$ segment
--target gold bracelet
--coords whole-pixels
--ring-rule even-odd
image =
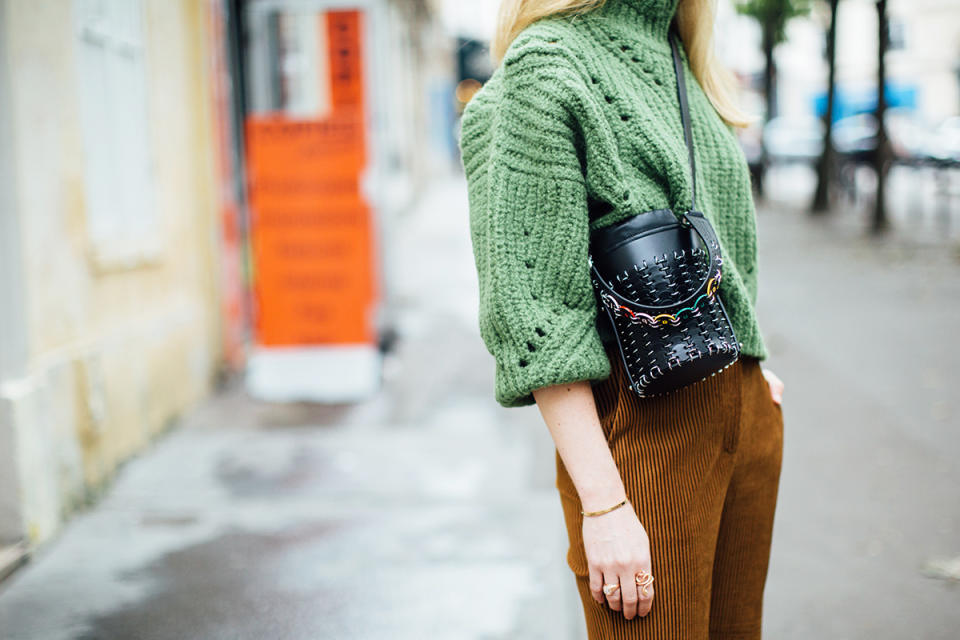
[[[585,516],[595,516],[603,514],[609,512],[622,506],[627,503],[628,499],[626,497],[623,501],[611,507],[602,510],[590,512],[586,512],[581,509],[581,514]]]

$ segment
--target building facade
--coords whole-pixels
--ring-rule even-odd
[[[354,87],[369,106],[361,117],[368,161],[335,185],[339,191],[309,204],[322,215],[361,194],[376,240],[366,269],[377,270],[380,308],[391,305],[391,237],[431,176],[443,166],[454,167],[452,55],[429,0],[358,0],[350,4],[320,0],[0,0],[0,578],[3,572],[4,547],[31,547],[50,539],[70,513],[96,499],[118,468],[210,393],[221,375],[249,369],[257,348],[257,297],[277,293],[255,280],[265,271],[255,260],[256,228],[251,203],[251,157],[260,158],[247,133],[280,130],[289,121],[309,132],[324,129],[324,105],[351,105],[350,85],[344,84],[350,58],[319,65],[311,53],[345,54],[331,39],[348,37],[350,24],[368,25],[349,51],[363,51],[364,85]],[[338,266],[323,229],[308,229],[280,247],[310,261],[283,275],[289,283],[299,267]],[[279,155],[265,168],[287,181],[298,157]],[[303,185],[311,187],[331,177],[323,171],[305,172]],[[317,82],[330,68],[337,72],[334,84]],[[281,207],[301,205],[295,196],[279,202]],[[341,118],[332,124],[354,126]]]
[[[210,391],[220,358],[218,270],[211,115],[203,3],[189,0],[3,0],[0,4],[0,346],[0,543],[42,542],[55,533],[66,515],[95,496],[119,466]]]

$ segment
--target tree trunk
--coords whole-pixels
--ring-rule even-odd
[[[876,0],[879,27],[878,32],[878,57],[876,118],[878,125],[877,142],[874,154],[874,166],[877,178],[876,185],[875,208],[872,227],[872,231],[877,234],[885,232],[888,228],[889,222],[887,217],[885,197],[885,184],[891,156],[886,132],[885,121],[886,102],[885,93],[885,53],[888,47],[888,23],[886,11],[886,0]]]
[[[763,86],[766,108],[764,123],[768,122],[776,115],[775,86],[775,64],[773,56],[774,38],[773,25],[769,22],[763,24],[762,46],[765,62],[763,81]],[[759,162],[758,177],[756,183],[758,194],[762,197],[764,192],[765,175],[769,162],[768,152],[761,133],[761,153]]]
[[[828,83],[823,150],[817,165],[818,181],[811,212],[816,213],[823,213],[828,211],[830,206],[829,197],[830,186],[835,172],[835,154],[832,142],[832,132],[836,87],[836,48],[837,14],[839,0],[830,0],[830,23],[827,36]]]
[[[774,24],[769,22],[763,26],[763,37],[762,41],[763,53],[765,58],[764,79],[764,87],[766,102],[766,120],[768,121],[777,116],[776,93],[776,80],[775,63],[773,54],[774,46]]]

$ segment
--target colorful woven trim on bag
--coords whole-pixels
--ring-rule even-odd
[[[675,326],[679,324],[683,313],[694,315],[703,300],[712,300],[719,286],[722,271],[718,270],[707,282],[707,292],[699,296],[692,306],[681,309],[674,314],[659,314],[655,316],[634,310],[620,304],[606,291],[601,292],[601,297],[606,305],[619,315],[634,323],[642,323],[651,326],[665,325],[669,324]]]

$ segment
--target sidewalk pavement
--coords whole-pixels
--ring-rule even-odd
[[[383,394],[359,406],[272,405],[250,401],[237,386],[225,390],[185,418],[151,450],[124,467],[105,499],[70,522],[62,535],[0,587],[0,635],[4,640],[420,638],[584,638],[582,612],[565,558],[567,543],[554,478],[554,447],[535,407],[503,410],[492,399],[492,362],[477,333],[475,283],[462,178],[439,181],[415,212],[395,226],[395,313],[402,339],[385,364]],[[949,639],[960,629],[960,582],[937,578],[934,562],[960,557],[960,414],[957,321],[960,316],[960,260],[948,248],[895,239],[873,244],[843,215],[816,222],[785,205],[760,210],[760,318],[772,356],[765,364],[784,380],[785,454],[765,605],[765,636],[780,639]]]

